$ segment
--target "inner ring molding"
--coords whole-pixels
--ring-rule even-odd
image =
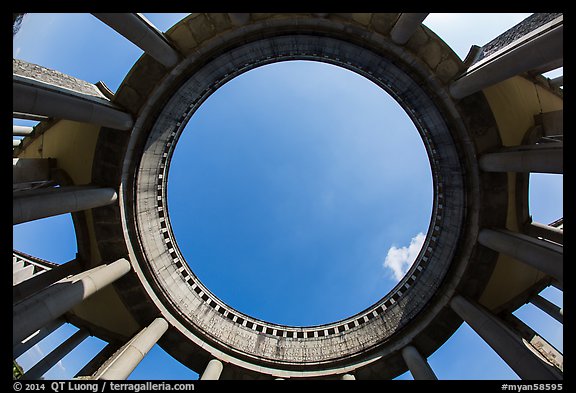
[[[422,310],[441,284],[452,260],[463,223],[464,208],[463,173],[456,146],[440,110],[419,81],[414,80],[404,64],[400,67],[397,59],[386,57],[350,42],[330,37],[301,34],[276,36],[245,43],[219,55],[195,71],[180,85],[161,110],[149,132],[135,174],[133,206],[140,254],[143,258],[139,263],[152,279],[152,286],[165,305],[184,327],[221,350],[244,359],[278,365],[318,365],[357,357],[374,349],[404,327]],[[188,121],[207,97],[228,81],[244,72],[266,64],[287,60],[315,60],[343,67],[364,76],[382,88],[397,101],[411,118],[423,140],[428,156],[433,178],[433,210],[424,245],[410,270],[390,292],[372,306],[343,320],[316,326],[288,326],[271,323],[254,318],[228,306],[206,288],[189,267],[179,249],[170,225],[167,204],[167,184],[170,161],[176,144]]]

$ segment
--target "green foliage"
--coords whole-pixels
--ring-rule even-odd
[[[22,376],[24,372],[22,368],[16,361],[17,360],[13,360],[13,379],[20,379]]]

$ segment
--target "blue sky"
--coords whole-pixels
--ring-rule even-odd
[[[189,121],[176,149],[169,174],[168,201],[171,220],[178,243],[193,270],[213,293],[236,309],[261,319],[291,325],[311,325],[335,321],[367,308],[392,288],[416,255],[430,220],[432,192],[430,169],[417,131],[395,101],[369,81],[347,70],[320,62],[281,62],[247,72],[224,86],[209,98]],[[94,83],[102,79],[114,92],[142,51],[89,14],[28,14],[13,42],[13,57],[36,63]],[[440,379],[517,379],[515,373],[464,323],[445,345],[427,359]],[[430,14],[424,23],[442,37],[463,59],[472,44],[484,44],[530,14]],[[60,264],[74,258],[77,249],[70,215],[63,215],[14,226],[14,248]],[[548,223],[562,216],[562,175],[531,175],[530,208],[535,221]],[[174,360],[156,345],[129,379],[196,379],[197,375]],[[71,378],[105,343],[91,336],[45,375],[46,379]],[[562,351],[562,325],[528,303],[514,313]],[[77,329],[67,324],[18,359],[26,370]],[[187,14],[144,14],[163,32]],[[561,306],[563,293],[550,287],[541,294]],[[412,379],[407,372],[398,379]],[[562,75],[562,69],[546,75]],[[14,124],[31,124],[14,119]]]

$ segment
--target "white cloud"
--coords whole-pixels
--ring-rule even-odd
[[[409,246],[399,247],[393,246],[389,249],[386,257],[383,266],[391,270],[396,280],[399,282],[412,265],[421,249],[426,236],[421,232],[411,239]]]

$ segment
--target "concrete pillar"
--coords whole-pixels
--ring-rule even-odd
[[[100,350],[85,366],[74,375],[74,378],[85,377],[90,377],[97,372],[100,367],[104,364],[106,360],[110,358],[120,349],[120,345],[113,343],[108,343],[105,347]]]
[[[21,301],[25,298],[34,294],[44,289],[58,281],[72,275],[79,273],[81,268],[79,261],[75,259],[39,274],[13,287],[13,298],[12,296],[13,305]]]
[[[522,172],[527,173],[531,172],[538,173],[548,173],[563,174],[563,143],[551,143],[543,145],[524,146],[520,149],[508,150],[485,154],[480,157],[479,162],[481,170],[489,172]]]
[[[127,273],[131,268],[130,262],[122,258],[108,265],[102,265],[67,279],[63,280],[24,300],[13,307],[13,347],[34,332],[65,313],[101,289],[115,281]]]
[[[117,198],[117,194],[115,190],[111,188],[88,187],[82,186],[66,186],[68,187],[49,188],[38,190],[31,190],[14,193],[13,204],[13,224],[17,224],[47,217],[90,209],[111,204],[115,202]]]
[[[543,67],[552,64],[556,65],[563,60],[563,17],[561,16],[538,29],[543,32],[539,34],[526,35],[524,39],[519,39],[500,51],[476,63],[461,77],[453,82],[450,87],[450,93],[453,98],[460,99],[492,85],[524,72]]]
[[[412,375],[415,380],[436,380],[438,379],[425,358],[423,358],[416,348],[410,345],[408,345],[402,349],[402,356]]]
[[[428,13],[401,13],[397,21],[391,31],[390,34],[391,39],[396,43],[402,45],[406,43],[428,15]]]
[[[543,297],[539,295],[537,295],[530,299],[530,302],[555,319],[559,322],[563,324],[563,310],[559,307]]]
[[[32,379],[39,379],[58,362],[63,358],[89,336],[88,330],[80,329],[52,351],[42,359],[26,372],[24,374],[22,378],[27,380]]]
[[[563,282],[563,247],[543,240],[533,238],[529,236],[504,230],[481,229],[477,239],[479,243],[494,250],[508,255],[520,261],[524,262],[538,270],[549,275],[560,282]]]
[[[522,341],[522,339],[509,328],[505,324],[483,307],[466,299],[458,295],[451,299],[450,305],[453,310],[502,358],[521,379],[528,380],[553,380],[562,379],[561,375],[556,369],[541,358],[529,348],[529,344]]]
[[[142,14],[132,13],[94,13],[93,15],[107,25],[137,46],[167,68],[172,68],[179,62],[179,54],[170,44],[161,31],[160,31],[149,21]]]
[[[29,113],[61,119],[66,119],[94,124],[121,130],[130,130],[133,124],[132,116],[104,99],[66,89],[41,81],[13,74],[13,112]]]
[[[221,374],[223,369],[223,363],[216,359],[211,359],[213,360],[210,360],[205,370],[199,379],[204,380],[218,380]]]
[[[106,362],[105,366],[98,370],[95,375],[95,379],[102,380],[126,380],[150,350],[158,341],[167,330],[169,326],[167,321],[162,318],[156,318],[153,322],[142,330],[117,352],[110,361]]]
[[[339,378],[342,380],[356,380],[355,376],[351,374],[344,374]]]
[[[238,26],[242,26],[249,22],[250,15],[249,13],[228,13],[228,15],[233,25]]]
[[[13,136],[26,136],[32,133],[34,127],[20,126],[13,125]]]
[[[31,334],[20,342],[13,346],[13,358],[16,359],[46,337],[63,325],[64,321],[61,319],[57,319],[50,322],[36,331]]]

